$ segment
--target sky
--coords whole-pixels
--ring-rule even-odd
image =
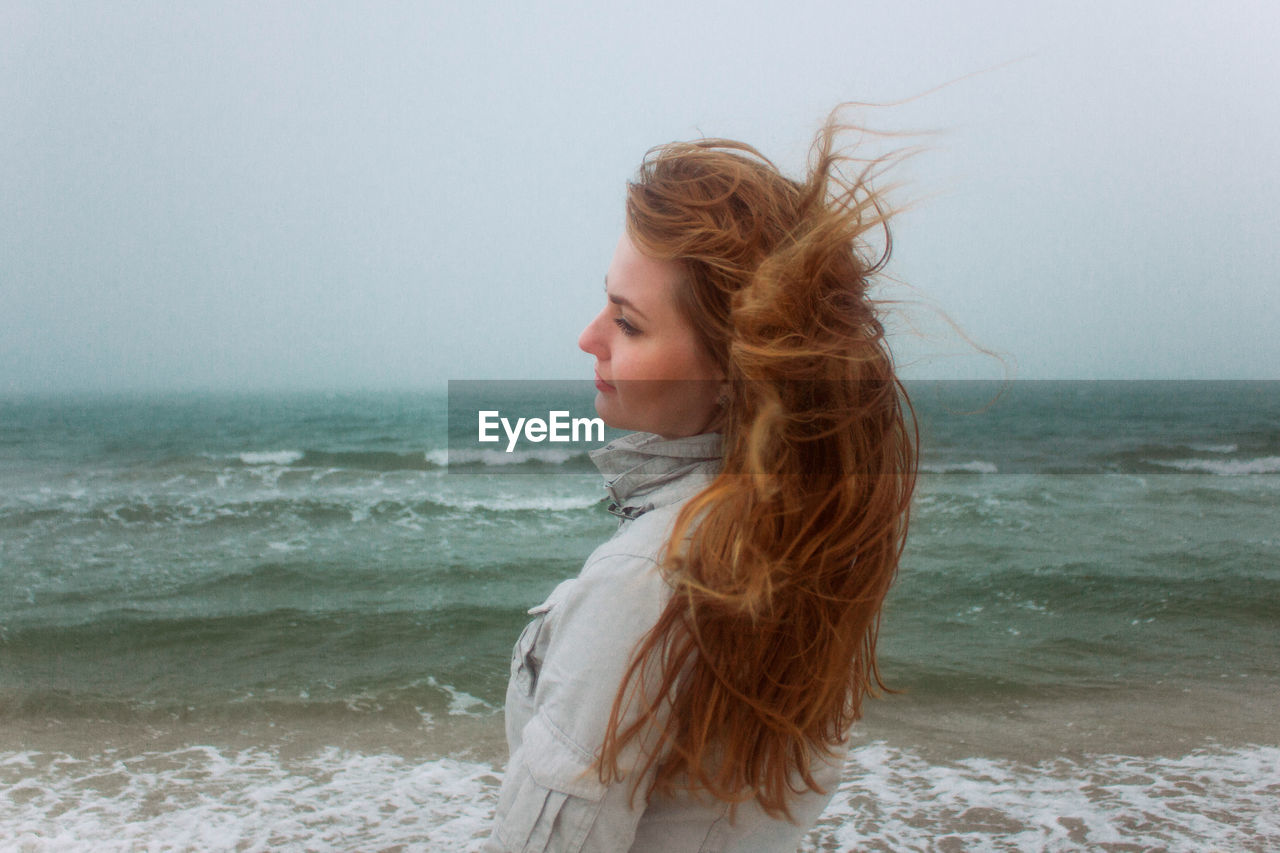
[[[866,2],[388,3],[205,3],[4,1],[0,23],[0,392],[430,389],[450,379],[590,378],[593,360],[576,349],[577,334],[602,305],[602,278],[622,227],[624,186],[652,145],[710,135],[744,140],[798,175],[814,132],[838,102],[878,103],[847,115],[868,127],[907,135],[867,142],[920,148],[896,170],[893,275],[881,288],[896,357],[907,377],[1280,379],[1280,215],[1280,64],[1273,59],[1280,9],[1274,2]]]

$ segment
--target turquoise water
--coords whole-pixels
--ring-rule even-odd
[[[460,455],[450,436],[445,394],[378,394],[11,400],[0,402],[0,701],[2,784],[30,793],[0,808],[0,827],[47,840],[52,814],[86,814],[80,834],[94,831],[125,794],[65,793],[117,748],[139,762],[124,788],[150,772],[160,785],[207,776],[207,761],[223,761],[242,779],[313,780],[279,805],[356,795],[363,787],[332,788],[333,767],[367,759],[387,778],[419,780],[439,815],[425,822],[366,822],[369,844],[422,843],[451,826],[460,833],[441,850],[465,847],[483,820],[502,758],[500,712],[510,646],[534,605],[614,528],[598,479],[581,448],[524,447],[509,455]],[[1252,767],[1275,768],[1280,734],[1269,718],[1280,684],[1280,383],[1110,383],[916,384],[925,453],[906,560],[886,608],[881,668],[899,695],[873,705],[856,742],[887,757],[908,788],[936,776],[966,780],[965,760],[1001,761],[1008,777],[1071,780],[1139,760],[1155,787],[1165,783],[1155,760],[1189,762],[1223,781]],[[905,839],[912,820],[949,821],[962,837],[1052,838],[1014,803],[973,805],[918,819],[891,815],[858,831]],[[177,826],[209,826],[209,815],[191,804],[121,819],[174,839]],[[971,829],[955,815],[988,805],[1025,829]],[[254,817],[234,811],[236,786],[212,799],[228,806],[227,838],[254,832]],[[1238,840],[1280,838],[1251,818],[1247,798],[1236,806]],[[1167,840],[1213,837],[1173,811]],[[1216,811],[1239,785],[1194,802],[1194,813]],[[1111,826],[1104,811],[1081,819],[1094,842]],[[830,837],[843,839],[864,812],[851,805]],[[530,398],[566,393],[531,384]],[[284,840],[305,847],[315,828]],[[1054,824],[1071,850],[1071,824]],[[287,742],[301,764],[281,763]],[[1069,758],[1076,770],[1042,764]]]

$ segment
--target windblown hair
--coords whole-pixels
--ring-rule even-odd
[[[721,423],[724,440],[723,468],[711,484],[683,506],[667,544],[663,569],[675,592],[657,623],[641,642],[616,697],[598,766],[602,781],[622,778],[620,755],[629,745],[644,744],[638,776],[657,765],[651,790],[668,795],[682,789],[735,803],[754,799],[774,817],[789,817],[790,795],[820,788],[809,770],[814,757],[835,754],[867,696],[885,688],[875,661],[880,612],[904,547],[916,470],[918,435],[913,411],[893,366],[878,308],[868,291],[890,252],[887,206],[869,184],[886,160],[856,161],[836,147],[842,128],[834,112],[814,142],[806,179],[792,181],[749,145],[715,138],[651,149],[627,193],[627,234],[642,253],[683,266],[682,309],[732,388]]]

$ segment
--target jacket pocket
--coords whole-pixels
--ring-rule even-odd
[[[510,666],[510,676],[511,682],[522,696],[531,697],[534,692],[546,647],[545,622],[553,606],[548,601],[527,611],[535,618],[526,625],[513,648]]]
[[[600,813],[606,787],[599,779],[590,754],[571,741],[539,713],[534,716],[524,730],[522,747],[512,758],[498,803],[494,834],[488,849],[531,851],[581,851]],[[626,849],[628,842],[616,849]]]

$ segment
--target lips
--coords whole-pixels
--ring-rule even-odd
[[[603,380],[597,371],[595,374],[595,387],[602,392],[608,393],[616,391],[616,388]]]

